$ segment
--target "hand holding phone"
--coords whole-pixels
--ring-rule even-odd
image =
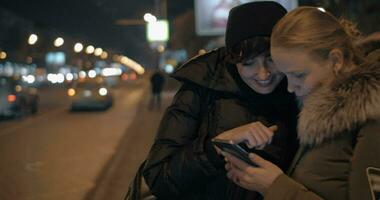
[[[212,142],[215,146],[222,150],[222,151],[227,152],[245,162],[253,166],[257,166],[256,164],[251,161],[249,157],[249,153],[240,146],[238,144],[234,144],[233,141],[229,140],[215,139],[213,139]]]

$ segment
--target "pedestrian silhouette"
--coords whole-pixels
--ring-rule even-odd
[[[159,71],[155,71],[151,77],[150,79],[151,85],[151,92],[152,92],[149,105],[149,110],[158,109],[162,108],[161,107],[161,95],[163,87],[165,82],[165,78],[163,74]]]

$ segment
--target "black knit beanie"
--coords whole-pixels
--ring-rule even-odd
[[[270,1],[262,1],[260,2],[252,2],[243,4],[235,7],[230,10],[227,25],[225,37],[225,42],[227,50],[231,51],[230,50],[241,41],[257,36],[265,36],[270,37],[272,30],[274,26],[287,12],[285,8],[278,3]]]

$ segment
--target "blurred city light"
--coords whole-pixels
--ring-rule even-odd
[[[74,79],[74,75],[71,73],[67,73],[66,76],[66,80],[68,81],[72,81]]]
[[[79,74],[79,78],[86,78],[86,72],[84,71],[80,71]]]
[[[33,45],[37,42],[38,38],[39,37],[35,34],[31,34],[28,39],[28,43],[29,45]]]
[[[170,64],[165,65],[165,69],[164,67],[165,72],[169,74],[173,73],[174,69],[174,67]]]
[[[69,88],[67,92],[68,96],[74,96],[76,92],[75,93],[75,89],[71,88],[70,89]]]
[[[47,76],[47,80],[54,84],[57,83],[57,75],[55,74],[49,73]]]
[[[204,49],[200,49],[198,52],[199,55],[202,55],[206,53],[206,50]]]
[[[160,21],[150,22],[147,25],[147,37],[148,41],[152,42],[153,41],[167,41],[169,38],[169,28],[168,21],[166,20],[158,20]]]
[[[137,75],[135,73],[131,73],[133,74],[130,74],[130,79],[132,80],[136,80],[137,79]]]
[[[103,88],[100,88],[98,92],[99,92],[99,95],[103,96],[107,95],[108,92],[106,88],[102,87]]]
[[[64,43],[64,42],[63,38],[59,37],[55,39],[57,40],[54,41],[54,45],[55,47],[59,47],[63,45]]]
[[[157,18],[153,15],[151,13],[147,13],[143,15],[145,16],[143,17],[145,21],[149,23],[154,22],[158,21],[157,20]]]
[[[165,51],[165,47],[162,45],[158,45],[157,50],[160,54],[161,53]]]
[[[95,46],[90,45],[88,47],[87,45],[86,52],[87,54],[91,54],[94,53],[95,48],[93,47]]]
[[[58,73],[56,77],[57,77],[57,82],[59,83],[63,83],[65,79],[64,75],[62,73]]]
[[[111,58],[116,62],[120,62],[121,58],[121,56],[116,54],[117,55],[115,55]]]
[[[318,11],[319,10],[323,12],[326,12],[326,10],[322,7],[318,7]]]
[[[6,59],[7,55],[6,52],[2,51],[0,53],[0,59]]]
[[[16,95],[8,95],[7,98],[8,102],[12,102],[11,103],[16,101]]]
[[[118,76],[122,74],[122,70],[118,68],[104,68],[102,71],[102,76],[108,77],[109,76]]]
[[[135,71],[139,74],[141,75],[145,73],[145,69],[139,64],[125,56],[122,56],[120,60],[120,62],[128,67],[132,68]]]
[[[100,56],[103,52],[102,48],[96,48],[94,51],[94,55],[96,56]]]
[[[35,81],[35,76],[31,75],[26,75],[28,76],[23,76],[23,80],[28,83],[31,84],[33,84]]]
[[[16,85],[15,88],[16,93],[17,92],[21,92],[22,91],[22,87],[20,85]]]
[[[90,70],[88,73],[89,78],[95,78],[96,76],[96,71],[94,70]]]
[[[74,51],[77,53],[81,52],[83,49],[83,45],[80,43],[76,43],[74,46]]]
[[[125,73],[124,74],[123,73],[121,77],[122,79],[123,80],[128,80],[129,79],[129,75]]]
[[[104,50],[100,56],[101,59],[107,59],[108,57],[108,53],[105,51]]]

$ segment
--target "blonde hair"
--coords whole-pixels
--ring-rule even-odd
[[[296,48],[300,48],[308,51],[322,58],[326,59],[332,49],[337,48],[343,52],[345,62],[352,62],[359,65],[363,60],[362,50],[355,46],[356,40],[358,40],[361,34],[356,28],[354,24],[347,20],[343,19],[339,20],[329,13],[328,12],[324,12],[314,7],[310,7],[304,6],[305,7],[300,7],[290,12],[281,19],[274,27],[271,38],[271,47]]]

